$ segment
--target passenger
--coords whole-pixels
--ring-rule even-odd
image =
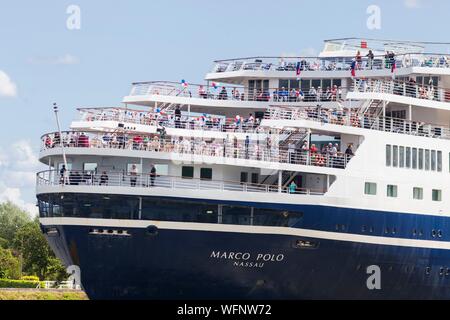
[[[345,152],[345,153],[347,157],[351,157],[355,155],[354,154],[352,148],[352,144],[348,144],[348,146]]]
[[[103,172],[100,178],[100,182],[99,185],[102,186],[102,185],[107,186],[108,184],[109,178],[106,171],[103,171]]]
[[[373,50],[369,50],[369,52],[366,56],[368,59],[368,69],[372,70],[373,68],[374,55],[372,51]]]
[[[137,166],[133,164],[130,171],[130,183],[131,187],[135,187],[137,182],[137,175],[138,173]]]
[[[156,175],[157,175],[156,172],[156,168],[153,164],[151,165],[150,176],[151,186],[153,187],[155,183]]]
[[[222,87],[222,89],[219,95],[219,100],[228,100],[228,94],[226,88],[227,87]]]
[[[293,180],[289,186],[289,193],[291,194],[295,194],[297,191],[297,187],[298,187],[294,181]]]
[[[203,85],[202,84],[199,88],[198,92],[199,96],[200,97],[206,99],[207,97],[207,95],[206,90],[205,90]]]

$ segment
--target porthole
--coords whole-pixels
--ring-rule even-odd
[[[417,236],[417,231],[415,228],[413,231],[413,236]]]
[[[438,237],[441,238],[442,238],[443,234],[442,235],[442,230],[438,230]]]
[[[436,238],[437,234],[436,230],[432,230],[432,237],[435,238]]]
[[[366,226],[362,226],[362,232],[366,232]]]
[[[420,230],[419,232],[419,236],[423,236],[423,230]]]
[[[337,223],[335,227],[336,231],[339,231],[339,225]]]
[[[445,276],[449,276],[450,274],[450,270],[448,267],[447,269],[446,267]]]
[[[442,276],[443,276],[444,272],[444,268],[442,266],[440,269],[439,275]]]
[[[430,275],[431,271],[431,267],[426,267],[425,272],[427,275]]]
[[[387,234],[389,234],[389,228],[385,228],[385,229],[384,233]]]
[[[392,230],[392,234],[395,235],[397,232],[396,228],[393,228]]]
[[[370,227],[369,232],[372,233],[374,232],[374,228],[372,227]]]

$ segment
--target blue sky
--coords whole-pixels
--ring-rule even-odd
[[[129,92],[131,81],[164,80],[201,82],[205,73],[209,71],[215,59],[262,55],[300,54],[320,51],[324,39],[343,37],[361,37],[448,42],[450,2],[441,0],[370,0],[321,1],[285,0],[280,2],[264,0],[225,1],[131,0],[126,1],[86,0],[70,0],[10,1],[0,0],[0,109],[2,113],[0,148],[0,201],[11,200],[32,211],[34,198],[34,171],[38,170],[37,157],[40,135],[56,129],[51,106],[54,101],[60,105],[63,128],[68,128],[71,120],[76,116],[75,108],[83,106],[118,106],[121,98]],[[71,5],[77,5],[81,10],[81,30],[70,30],[66,27],[67,9]],[[369,30],[366,25],[368,15],[365,11],[370,4],[381,8],[381,30]]]

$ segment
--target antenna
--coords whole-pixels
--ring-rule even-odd
[[[56,121],[60,138],[59,140],[61,149],[62,149],[63,159],[66,170],[68,170],[67,160],[63,142],[61,129],[60,126],[58,114],[58,107],[56,103],[53,104],[53,108],[55,115]]]

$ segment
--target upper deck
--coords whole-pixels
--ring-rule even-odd
[[[360,76],[367,77],[377,77],[390,76],[392,56],[388,53],[393,53],[398,76],[407,76],[413,74],[450,75],[450,57],[448,49],[450,45],[446,43],[420,42],[348,38],[325,40],[323,51],[317,56],[260,56],[219,60],[215,61],[211,72],[206,75],[206,80],[213,81],[223,81],[229,83],[240,84],[249,78],[310,78],[349,78],[353,60],[356,60]],[[373,58],[369,58],[369,52],[373,53]]]

